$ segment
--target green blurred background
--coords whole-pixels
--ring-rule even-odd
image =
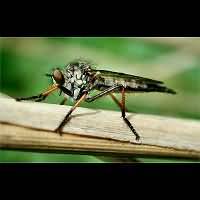
[[[127,107],[130,112],[145,113],[182,118],[200,119],[200,103],[199,105],[200,96],[200,38],[123,38],[78,37],[56,38],[20,38],[0,38],[0,92],[7,94],[14,97],[21,96],[29,96],[37,94],[49,86],[50,80],[44,75],[56,66],[64,67],[66,63],[77,58],[84,58],[92,61],[97,64],[97,68],[133,74],[159,80],[164,81],[168,87],[175,89],[179,93],[176,96],[157,93],[139,94],[135,94],[127,96]],[[63,154],[33,153],[29,152],[0,150],[0,162],[105,162],[105,160],[95,156]],[[83,107],[113,110],[119,110],[109,97],[106,97],[89,104],[84,102],[81,106]],[[138,158],[143,162],[188,162],[191,160],[147,158]],[[45,100],[45,102],[56,104],[62,100],[58,93],[54,93]],[[68,105],[73,105],[69,101]]]

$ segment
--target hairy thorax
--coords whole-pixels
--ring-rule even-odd
[[[65,79],[65,83],[63,84],[63,88],[64,87],[72,92],[72,98],[75,100],[79,99],[83,93],[85,91],[90,89],[90,84],[89,84],[91,80],[91,76],[90,72],[91,70],[89,66],[78,63],[77,64],[69,65],[63,70],[63,74]]]

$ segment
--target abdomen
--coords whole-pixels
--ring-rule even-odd
[[[116,79],[112,78],[105,77],[107,78],[104,78],[96,84],[96,89],[102,91],[114,85],[122,85],[125,89],[126,92],[158,92],[175,94],[177,93],[174,90],[170,89],[163,85],[162,86],[162,82],[145,81],[139,81],[131,79],[132,80],[127,80],[120,78]],[[113,91],[117,93],[121,91],[119,89],[117,90]]]

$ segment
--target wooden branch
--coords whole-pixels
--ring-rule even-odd
[[[80,107],[76,109],[71,118],[65,126],[63,130],[64,134],[61,136],[54,131],[71,107],[52,104],[31,102],[17,102],[13,99],[5,98],[0,98],[0,148],[12,149],[24,149],[44,151],[58,151],[62,153],[66,151],[91,154],[100,153],[104,155],[110,154],[121,155],[163,156],[170,157],[200,158],[200,121],[171,118],[150,115],[127,113],[129,119],[134,125],[141,137],[141,143],[135,142],[135,137],[123,121],[119,112],[100,110],[93,110]]]

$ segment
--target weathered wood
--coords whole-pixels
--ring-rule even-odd
[[[61,136],[57,133],[53,132],[71,107],[52,104],[29,102],[16,102],[14,99],[0,98],[0,147],[3,148],[22,148],[29,149],[48,150],[71,151],[79,151],[91,153],[96,152],[105,153],[140,155],[171,156],[193,158],[200,158],[200,122],[193,120],[179,119],[164,117],[150,115],[127,113],[129,119],[134,125],[141,137],[141,141],[139,144],[135,141],[135,137],[123,121],[119,112],[100,110],[93,110],[85,108],[77,108],[68,122],[64,127],[63,132],[66,133]]]
[[[199,152],[182,150],[178,150],[171,148],[166,148],[148,145],[135,145],[127,142],[123,142],[105,139],[81,136],[70,134],[63,134],[61,137],[53,132],[47,131],[43,131],[21,127],[13,125],[5,124],[0,124],[0,148],[5,149],[21,149],[37,151],[42,152],[59,152],[63,153],[67,152],[74,153],[84,153],[90,155],[99,155],[128,156],[153,156],[170,157],[195,158],[200,158]]]

